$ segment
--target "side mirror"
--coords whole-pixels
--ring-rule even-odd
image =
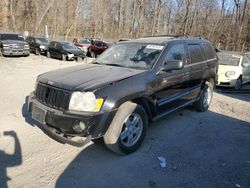
[[[178,70],[183,69],[184,65],[183,61],[179,60],[169,60],[167,61],[166,61],[160,70],[163,71]]]

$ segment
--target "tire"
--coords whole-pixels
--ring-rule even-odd
[[[48,50],[46,54],[47,58],[48,58],[52,57],[51,56],[49,51]]]
[[[147,115],[143,108],[139,105],[135,103],[130,102],[126,102],[120,106],[118,110],[109,127],[104,136],[104,142],[107,148],[113,152],[117,154],[122,155],[129,154],[137,150],[142,143],[146,135],[148,127],[148,120]]]
[[[35,48],[35,55],[40,55],[40,52],[38,48]]]
[[[96,56],[94,52],[92,51],[91,50],[90,55],[92,58],[96,58]]]
[[[240,76],[236,81],[236,83],[234,87],[234,89],[239,90],[240,90],[240,89],[242,86],[242,79]]]
[[[65,54],[61,54],[61,59],[62,61],[66,61],[67,59]]]
[[[213,82],[206,82],[204,88],[203,87],[201,95],[199,99],[199,100],[194,102],[193,105],[196,111],[200,112],[204,112],[207,111],[211,103],[213,94],[214,84]]]

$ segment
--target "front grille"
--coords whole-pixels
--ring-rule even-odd
[[[35,93],[36,98],[42,103],[46,105],[55,109],[62,110],[67,110],[70,98],[70,92],[66,90],[61,89],[50,86],[44,84],[38,83],[37,86]]]
[[[10,47],[12,49],[24,49],[24,45],[18,44],[11,44]]]

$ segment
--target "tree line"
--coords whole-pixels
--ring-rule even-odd
[[[0,32],[22,32],[27,31],[33,35],[45,35],[45,24],[47,27],[50,38],[55,39],[67,39],[77,37],[89,37],[116,40],[120,38],[136,38],[144,36],[165,35],[183,35],[200,36],[208,39],[217,47],[223,50],[250,51],[250,0],[0,0]]]

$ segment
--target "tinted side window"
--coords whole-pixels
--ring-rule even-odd
[[[250,66],[250,60],[246,57],[248,56],[243,56],[242,62],[242,66],[244,64],[249,64]]]
[[[54,42],[50,42],[49,47],[52,48],[54,47]]]
[[[186,56],[185,45],[183,44],[177,44],[173,46],[169,49],[165,58],[165,61],[170,60],[180,60],[184,62],[185,64],[186,60]]]
[[[204,61],[203,53],[200,45],[198,44],[189,44],[188,47],[190,55],[191,61],[191,63],[196,63]]]
[[[98,47],[102,47],[102,42],[95,42],[95,45]]]
[[[62,48],[60,43],[56,43],[55,46],[56,49],[61,49]]]
[[[211,45],[207,43],[203,43],[202,45],[204,49],[207,61],[208,60],[216,58],[215,51]]]

